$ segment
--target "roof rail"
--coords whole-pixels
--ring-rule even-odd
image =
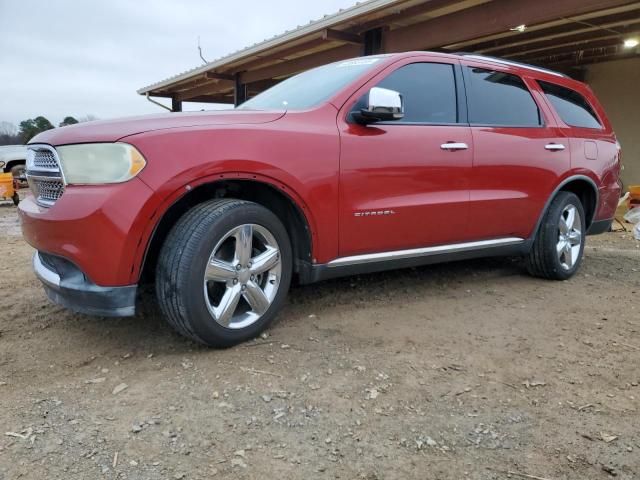
[[[528,64],[515,61],[505,60],[501,58],[484,55],[469,53],[465,52],[461,52],[456,54],[462,56],[469,58],[480,60],[485,60],[501,64],[520,67],[525,68],[536,71],[561,77],[568,78],[566,75],[556,71]]]

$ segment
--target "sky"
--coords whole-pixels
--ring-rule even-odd
[[[0,122],[7,121],[17,125],[22,120],[42,115],[56,125],[69,115],[78,118],[92,116],[103,119],[165,111],[136,93],[137,89],[183,72],[202,64],[197,48],[199,36],[204,58],[210,61],[278,34],[353,5],[355,0],[298,1],[294,0],[245,0],[241,1],[193,0],[0,0]],[[184,109],[201,109],[204,105],[184,103]]]

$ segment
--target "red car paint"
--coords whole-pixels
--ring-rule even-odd
[[[619,194],[619,153],[612,127],[592,91],[581,82],[527,68],[453,55],[415,52],[385,56],[370,71],[319,106],[305,111],[274,112],[230,111],[169,114],[87,124],[44,132],[31,141],[55,146],[78,143],[123,141],[136,147],[148,162],[137,178],[122,184],[98,186],[68,186],[60,199],[50,208],[40,207],[31,196],[19,204],[25,239],[38,250],[67,258],[99,286],[124,286],[138,283],[147,249],[157,224],[171,205],[197,186],[225,179],[245,179],[268,184],[284,192],[303,212],[311,234],[313,264],[325,264],[341,256],[511,236],[530,239],[550,197],[563,180],[578,175],[594,180],[599,192],[594,221],[613,218]],[[402,65],[420,61],[476,66],[516,74],[524,80],[544,118],[544,127],[528,128],[480,127],[467,125],[434,126],[361,125],[347,122],[347,116],[356,101],[382,78]],[[563,122],[534,80],[542,80],[571,88],[585,96],[604,126],[599,130],[570,127]],[[449,142],[465,142],[470,148],[465,151],[442,151],[439,145]],[[560,152],[545,151],[546,144],[563,142],[570,148]],[[359,212],[394,212],[377,216],[358,216]]]

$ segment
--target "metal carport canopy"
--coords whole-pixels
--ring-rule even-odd
[[[640,56],[640,47],[624,48],[624,39],[640,37],[640,1],[614,0],[370,0],[328,16],[196,68],[138,90],[138,94],[172,99],[173,110],[180,110],[183,101],[222,103],[239,103],[283,79],[301,71],[334,61],[369,54],[416,50],[463,51],[492,55],[558,69],[579,77],[579,67],[608,60]]]

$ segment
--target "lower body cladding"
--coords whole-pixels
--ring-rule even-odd
[[[436,246],[415,249],[368,254],[339,258],[326,264],[314,265],[304,262],[298,263],[299,283],[306,284],[343,276],[377,272],[386,270],[419,266],[450,261],[456,261],[495,256],[520,256],[527,255],[535,239],[507,238]],[[54,302],[76,312],[92,315],[114,317],[135,315],[137,285],[110,287],[96,285],[77,267],[71,262],[61,257],[36,251],[33,258],[33,267],[37,276],[42,282],[49,298]],[[593,222],[587,234],[592,235],[609,231],[612,219]]]
[[[124,316],[130,316],[135,315],[136,285],[116,287],[105,287],[99,286],[90,281],[83,272],[70,262],[63,258],[38,252],[33,255],[33,266],[35,274],[41,281],[50,300],[73,311],[90,315],[119,317]]]
[[[494,256],[517,256],[526,255],[531,247],[532,241],[512,237],[495,239],[396,251],[366,254],[340,258],[323,265],[313,265],[305,263],[299,265],[300,283],[310,283],[343,276],[371,273],[388,270],[421,266],[431,264]]]

